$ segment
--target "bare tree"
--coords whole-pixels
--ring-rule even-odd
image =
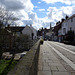
[[[18,20],[19,20],[19,19],[15,17],[13,13],[11,11],[7,11],[5,8],[1,8],[0,6],[0,23],[4,26],[12,25],[13,22],[15,25],[15,21]]]
[[[0,58],[3,52],[3,42],[4,44],[3,40],[4,41],[3,37],[5,32],[4,31],[4,27],[9,26],[7,25],[12,25],[13,22],[15,25],[15,21],[19,19],[18,18],[17,19],[11,11],[8,11],[4,8],[0,7]],[[4,32],[4,33],[3,34],[3,32]]]

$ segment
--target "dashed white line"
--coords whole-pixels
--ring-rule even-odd
[[[52,46],[51,45],[47,43],[47,45],[53,49],[65,62],[70,66],[71,66],[72,69],[75,70],[75,64],[66,57],[61,53]]]

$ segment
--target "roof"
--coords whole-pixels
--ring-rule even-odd
[[[28,26],[33,30],[38,31],[36,29],[31,26],[33,25]]]
[[[75,18],[75,14],[72,15],[72,16],[68,18],[68,20],[73,18],[74,16]]]
[[[59,23],[59,24],[55,26],[53,30],[56,32],[57,31],[61,28],[61,26],[62,22]]]
[[[11,26],[9,27],[5,27],[5,29],[11,30],[13,32],[20,32],[26,27],[15,26]]]
[[[12,34],[12,32],[6,29],[1,29],[1,31],[0,35],[7,35]]]
[[[68,21],[68,20],[73,18],[74,16],[75,18],[75,14],[73,14],[73,15],[65,20],[64,21],[64,22]]]
[[[31,31],[33,34],[33,30],[29,27],[31,26],[26,25],[25,28],[25,30],[27,26]]]

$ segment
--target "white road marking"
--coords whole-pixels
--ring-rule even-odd
[[[75,54],[75,52],[72,51],[68,49],[58,45],[55,46],[57,46],[73,54]],[[55,44],[54,43],[54,45],[55,45]]]
[[[47,45],[53,49],[65,62],[70,66],[71,66],[72,69],[75,70],[75,64],[66,57],[61,53],[52,46],[51,45],[47,43]]]

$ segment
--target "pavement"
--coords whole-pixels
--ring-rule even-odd
[[[54,52],[52,51],[54,48],[48,45],[46,41],[45,41],[43,45],[40,46],[39,60],[38,63],[38,75],[71,75],[75,75],[74,73],[72,74],[70,74],[72,73],[68,71],[61,62]],[[60,53],[59,55],[62,57]],[[69,65],[68,63],[67,65]]]

